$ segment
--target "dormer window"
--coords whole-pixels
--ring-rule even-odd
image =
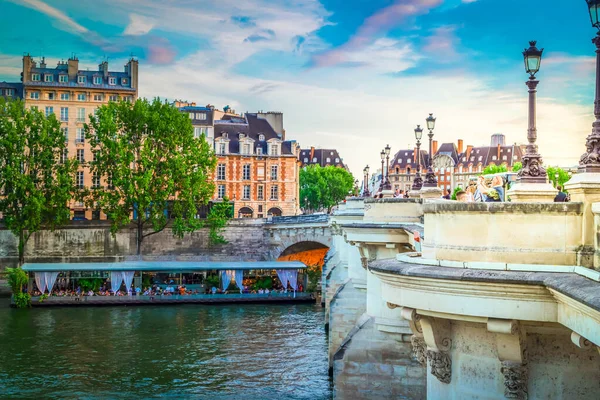
[[[77,78],[77,82],[80,84],[85,84],[86,82],[86,76],[80,75]]]
[[[492,160],[497,160],[497,158],[494,154],[494,156],[492,156]]]
[[[340,159],[339,158],[335,158],[335,162],[338,163],[340,162]]]
[[[45,74],[44,77],[44,81],[47,82],[53,82],[53,75],[51,74]]]
[[[223,138],[228,138],[228,133],[227,132],[223,132],[222,135]]]
[[[93,80],[93,84],[98,85],[102,84],[102,77],[98,76],[94,76]]]
[[[68,75],[64,74],[60,74],[59,77],[59,82],[62,83],[68,83]]]
[[[398,164],[402,164],[402,159],[399,159],[398,162]]]
[[[108,80],[108,84],[111,85],[116,85],[116,77],[109,77]]]
[[[257,155],[262,155],[263,153],[263,149],[262,147],[258,147],[257,150]]]
[[[239,133],[239,139],[244,139],[246,135],[243,133]]]
[[[326,159],[326,163],[330,163],[331,161],[331,160],[328,156]]]
[[[264,134],[259,134],[259,141],[264,141],[265,139],[265,138]]]
[[[31,80],[34,81],[40,81],[41,79],[41,75],[39,73],[35,73],[31,75]]]
[[[128,78],[122,78],[122,85],[124,86],[128,85],[129,82]]]
[[[316,163],[317,162],[317,158],[315,156],[313,159],[313,163]]]
[[[308,158],[305,157],[304,159],[304,163],[308,163]]]
[[[274,156],[278,156],[280,152],[279,149],[279,145],[277,144],[270,144],[269,149],[269,155]]]

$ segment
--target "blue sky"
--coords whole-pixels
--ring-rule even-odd
[[[584,138],[591,131],[594,75],[594,49],[590,40],[593,34],[584,0],[246,0],[242,1],[165,0],[132,0],[0,0],[0,15],[4,15],[0,38],[0,80],[18,80],[23,52],[45,57],[52,63],[76,53],[84,67],[94,68],[106,58],[113,69],[120,70],[131,53],[140,60],[140,95],[150,97],[180,98],[221,107],[229,104],[238,111],[283,110],[287,135],[305,146],[336,147],[357,176],[365,164],[378,164],[378,151],[388,143],[395,149],[414,146],[413,130],[431,111],[439,118],[435,135],[440,142],[456,142],[457,138],[474,145],[488,144],[490,134],[502,132],[509,142],[526,142],[527,92],[521,52],[531,39],[545,49],[538,90],[538,128],[540,151],[548,164],[573,165],[584,150]]]

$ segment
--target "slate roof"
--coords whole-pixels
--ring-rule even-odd
[[[13,89],[14,93],[13,98],[22,98],[23,96],[23,84],[19,82],[0,82],[0,96],[1,96],[5,97],[7,92],[6,93],[6,89]]]
[[[102,71],[97,71],[79,70],[76,76],[86,76],[86,83],[78,83],[77,78],[71,79],[67,82],[59,82],[59,75],[67,75],[67,69],[61,65],[55,68],[45,68],[35,67],[31,68],[31,73],[40,73],[41,81],[27,81],[24,85],[29,87],[34,86],[65,88],[82,88],[95,89],[129,91],[135,92],[137,90],[131,87],[131,79],[128,73],[122,72],[108,71],[108,76],[104,78]],[[108,77],[117,77],[116,85],[108,85]],[[94,76],[102,78],[102,84],[93,84],[93,78]],[[46,82],[44,76],[46,75],[53,75],[53,82]],[[125,86],[122,83],[122,78],[127,78],[128,82]]]
[[[342,168],[347,169],[347,166],[343,163],[343,159],[340,157],[339,152],[335,149],[317,149],[313,147],[308,149],[302,149],[300,152],[299,159],[303,166],[308,165],[320,165],[321,167],[325,167],[330,165],[335,166]],[[307,162],[303,161],[308,158]],[[328,157],[330,161],[327,162]],[[338,160],[336,163],[336,159]]]
[[[480,163],[485,166],[486,166],[492,163],[499,165],[505,162],[510,168],[517,162],[521,162],[523,154],[519,145],[504,145],[502,146],[493,146],[473,147],[469,153],[469,149],[459,155],[457,166],[460,165],[467,166],[470,164],[477,165]],[[505,161],[502,156],[507,156]],[[482,160],[478,160],[480,156]]]
[[[417,165],[415,154],[416,149],[402,149],[396,152],[396,153],[390,161],[390,170],[393,171],[397,168],[404,169],[408,168],[415,169]],[[425,150],[420,150],[421,156],[421,166],[422,168],[427,165],[428,161],[428,152]],[[410,163],[406,161],[410,159]]]

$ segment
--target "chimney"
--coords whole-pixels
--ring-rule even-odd
[[[25,84],[25,82],[29,82],[31,79],[31,71],[35,66],[35,64],[32,58],[29,54],[28,54],[23,57],[23,63],[22,80]]]
[[[497,145],[497,159],[500,164],[501,161],[501,145],[499,142]]]
[[[134,97],[137,97],[138,82],[138,61],[132,58],[131,58],[127,64],[125,66],[125,72],[128,73],[130,81],[130,87],[134,89],[136,89],[136,96]]]
[[[78,60],[76,56],[72,56],[72,57],[68,59],[68,71],[69,81],[76,81],[77,77],[78,69]]]
[[[108,63],[107,61],[103,61],[103,62],[99,64],[99,72],[102,72],[104,80],[105,79],[107,79],[108,75]]]
[[[314,146],[311,146],[310,151],[310,157],[309,162],[312,162],[314,156],[314,152],[315,150]]]
[[[45,57],[42,57],[42,59],[40,63],[40,68],[46,68],[46,66]]]
[[[437,154],[438,147],[438,143],[437,140],[433,140],[432,143],[432,154],[429,156],[433,157],[436,153]]]
[[[466,154],[466,158],[467,158],[466,162],[468,162],[471,160],[469,159],[473,148],[473,146],[471,145],[467,145]]]
[[[458,139],[458,144],[457,148],[459,155],[462,153],[463,153],[463,141],[462,139]]]

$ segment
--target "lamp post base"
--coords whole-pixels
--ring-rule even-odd
[[[442,189],[436,186],[430,187],[428,187],[424,185],[419,192],[422,199],[439,199],[442,197],[442,193],[443,193]]]
[[[552,184],[545,182],[546,183],[534,182],[518,182],[507,192],[507,196],[510,197],[511,202],[528,203],[534,203],[553,202],[558,192],[556,188],[554,188]]]

